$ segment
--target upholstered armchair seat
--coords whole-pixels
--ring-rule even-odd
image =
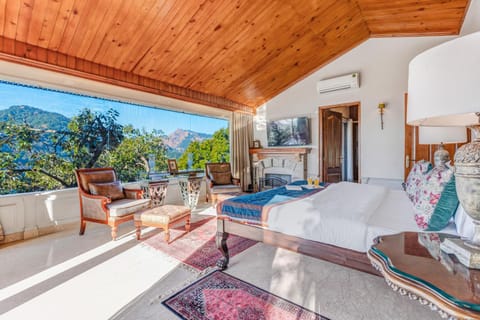
[[[110,225],[111,229],[112,240],[116,240],[118,225],[122,223],[133,219],[134,213],[146,208],[150,206],[150,199],[143,199],[141,189],[131,189],[123,188],[117,178],[114,168],[89,168],[87,169],[79,169],[75,171],[77,179],[80,202],[81,221],[80,230],[80,235],[84,234],[87,221]]]
[[[239,179],[233,177],[231,173],[231,168],[230,163],[207,163],[205,169],[206,174],[207,190],[207,203],[210,199],[214,205],[216,203],[216,199],[218,194],[230,193],[238,193],[242,192],[242,190]]]
[[[107,204],[107,207],[109,210],[110,217],[119,217],[131,214],[150,206],[150,199],[120,199]]]
[[[213,185],[210,190],[210,193],[214,194],[225,193],[241,192],[242,191],[240,186],[238,185]]]

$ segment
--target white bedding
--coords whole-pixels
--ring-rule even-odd
[[[330,186],[325,190],[299,201],[294,201],[271,209],[267,221],[269,229],[286,234],[306,239],[329,244],[365,253],[370,247],[374,238],[380,235],[392,234],[404,231],[420,231],[413,218],[413,208],[411,202],[403,191],[391,190],[381,186],[343,182]],[[456,233],[455,228],[450,225],[441,232]]]

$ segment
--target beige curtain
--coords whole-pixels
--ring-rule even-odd
[[[247,189],[249,184],[251,184],[251,173],[249,152],[249,148],[253,138],[253,115],[237,112],[233,112],[230,123],[230,156],[233,176],[240,179],[242,188],[245,192]]]

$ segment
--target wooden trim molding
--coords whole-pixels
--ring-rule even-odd
[[[306,147],[302,147],[300,148],[250,148],[249,151],[250,154],[268,155],[269,154],[306,154],[310,153],[311,149],[312,148]]]
[[[163,96],[231,111],[241,112],[251,114],[255,114],[255,109],[249,106],[235,102],[226,98],[212,95],[181,87],[121,70],[102,65],[36,46],[28,45],[24,43],[10,39],[0,37],[0,60],[24,65],[50,71],[57,72],[104,83]]]

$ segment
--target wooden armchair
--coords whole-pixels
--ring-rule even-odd
[[[243,191],[240,185],[240,179],[234,178],[231,173],[231,168],[230,163],[208,163],[205,165],[206,179],[206,201],[211,200],[214,205],[216,203],[218,194],[233,193],[239,193]]]
[[[119,224],[133,219],[134,213],[150,206],[150,199],[142,199],[143,190],[139,189],[129,189],[123,188],[117,178],[114,168],[88,168],[75,170],[78,185],[78,189],[80,204],[80,235],[84,234],[87,221],[110,225],[112,239],[115,240],[117,235],[117,228]]]

